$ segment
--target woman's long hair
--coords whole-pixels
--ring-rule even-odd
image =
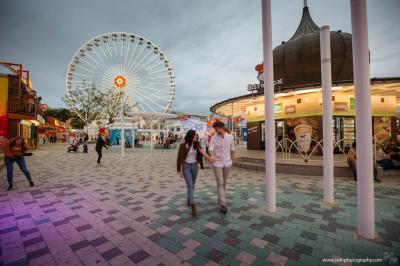
[[[194,130],[189,130],[186,134],[184,139],[185,143],[186,144],[190,147],[189,148],[193,145],[193,147],[194,149],[201,148],[201,147],[198,141],[197,141],[193,143],[193,138],[195,137],[196,133],[196,131]]]
[[[20,145],[23,152],[25,152],[27,149],[25,145],[25,142],[23,137],[19,136],[15,137],[10,140],[10,149],[15,146],[17,145],[16,142],[19,139],[23,140],[22,141],[21,145]]]

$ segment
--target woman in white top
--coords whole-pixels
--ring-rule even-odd
[[[186,184],[187,188],[187,203],[191,208],[193,216],[196,216],[196,207],[194,201],[194,189],[198,171],[198,164],[204,155],[209,161],[212,158],[204,151],[199,142],[198,136],[195,130],[189,130],[186,135],[183,142],[180,146],[178,151],[177,162],[177,170],[180,176],[185,179]]]

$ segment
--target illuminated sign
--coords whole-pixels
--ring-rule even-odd
[[[274,104],[274,113],[281,113],[283,110],[283,104],[281,103],[276,103],[278,104]]]
[[[355,109],[355,98],[350,98],[350,109],[353,110]]]
[[[337,111],[348,111],[348,106],[347,102],[335,102],[334,105],[334,110]]]
[[[45,124],[45,120],[42,116],[41,117],[38,113],[37,118],[36,120],[40,122],[40,124]]]
[[[292,106],[286,106],[285,109],[285,114],[295,114],[296,112],[296,106],[294,105],[290,105]]]
[[[248,128],[247,132],[248,130],[248,134],[251,134],[259,132],[258,131],[258,127],[257,126],[253,126],[255,127]]]
[[[260,83],[258,84],[248,84],[247,89],[249,91],[258,91],[264,88],[264,83]],[[283,85],[283,79],[281,78],[277,80],[276,79],[273,83],[273,86],[282,85]]]

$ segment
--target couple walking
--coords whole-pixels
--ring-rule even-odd
[[[187,188],[187,203],[191,208],[193,217],[197,215],[196,206],[194,200],[194,191],[198,170],[198,165],[204,156],[209,162],[213,164],[214,173],[217,185],[218,197],[218,203],[221,213],[225,214],[227,211],[225,196],[226,185],[232,166],[232,160],[234,156],[234,143],[233,136],[226,132],[224,123],[217,121],[213,125],[216,134],[211,137],[209,146],[208,153],[201,147],[198,136],[194,130],[189,130],[186,135],[183,143],[180,145],[177,158],[177,170],[180,176],[185,180]]]

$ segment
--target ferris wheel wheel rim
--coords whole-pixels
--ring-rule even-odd
[[[171,82],[169,87],[170,94],[166,105],[162,112],[165,113],[169,110],[172,104],[172,99],[175,94],[175,81],[171,81],[175,78],[173,74],[173,67],[167,56],[164,51],[157,44],[142,36],[135,33],[129,32],[107,32],[96,36],[87,41],[81,46],[76,51],[73,55],[69,63],[67,69],[66,78],[65,85],[66,83],[67,98],[70,98],[70,92],[73,90],[68,87],[68,79],[69,75],[73,76],[74,75],[71,70],[72,63],[75,58],[81,58],[80,54],[82,50],[86,51],[89,43],[92,47],[96,39],[102,40],[103,36],[111,37],[115,34],[121,36],[121,34],[125,34],[127,38],[134,36],[134,38],[140,40],[140,39],[144,42],[143,45],[145,45],[145,43],[153,45],[153,49],[158,50],[158,54],[162,54],[164,58],[163,60],[168,67],[167,70],[168,78]],[[111,54],[112,58],[114,56]]]

